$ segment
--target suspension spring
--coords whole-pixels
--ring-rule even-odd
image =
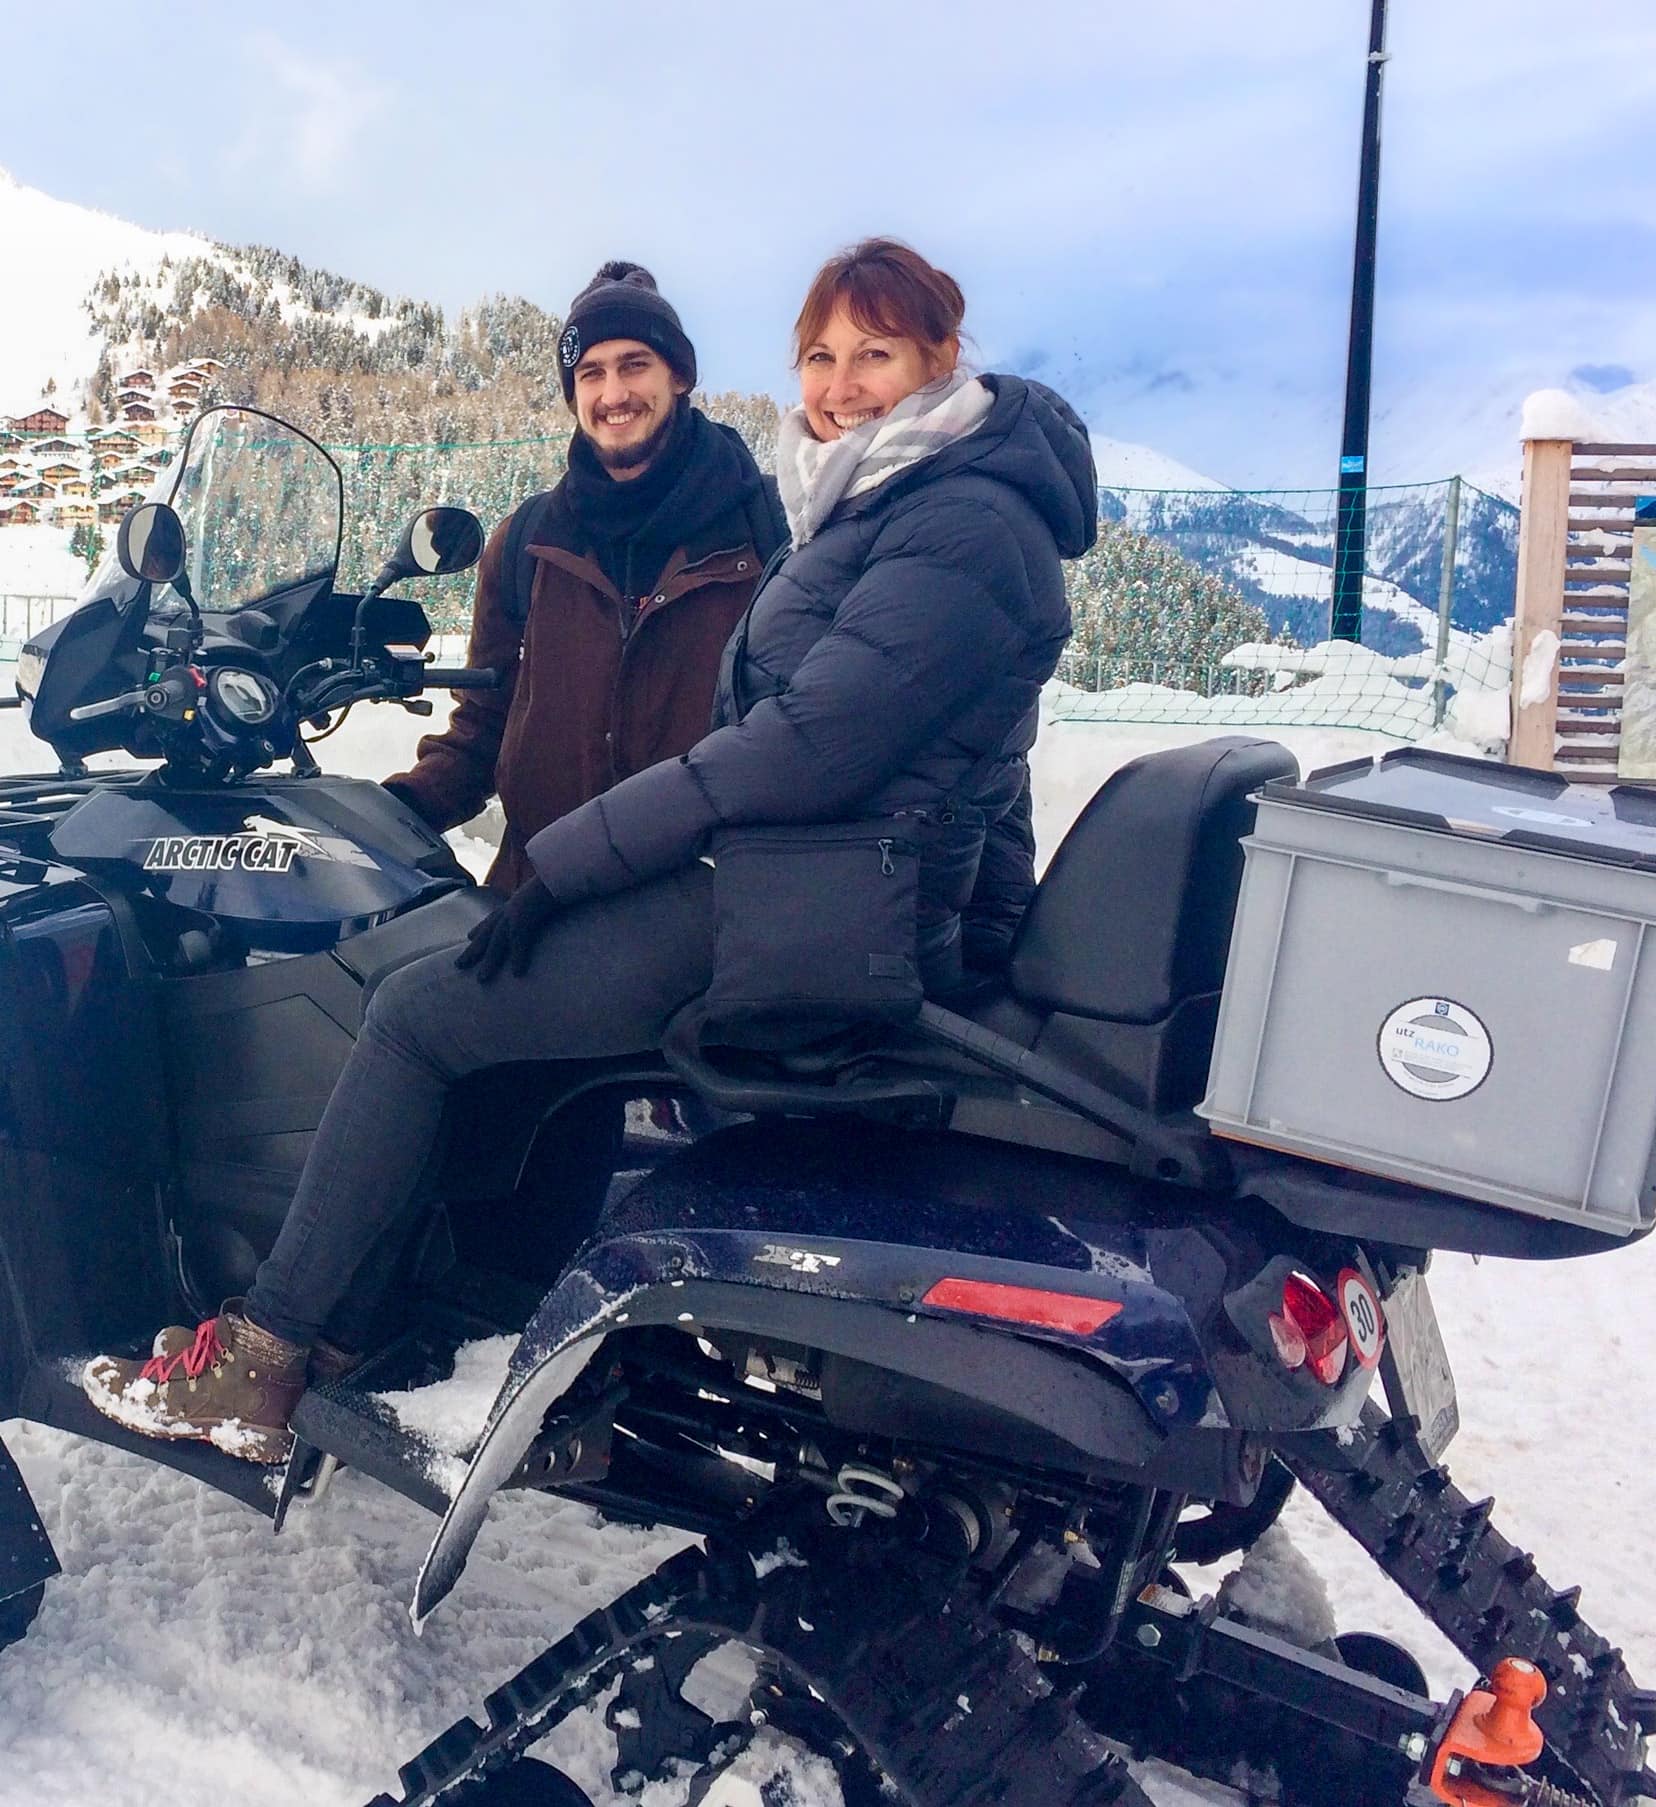
[[[890,1475],[873,1469],[849,1464],[841,1468],[837,1477],[838,1491],[827,1498],[826,1507],[829,1518],[837,1527],[859,1527],[868,1515],[885,1520],[894,1518],[905,1497],[903,1487]]]

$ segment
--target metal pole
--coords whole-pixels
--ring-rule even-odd
[[[1380,109],[1385,50],[1387,0],[1372,0],[1363,123],[1335,554],[1331,638],[1358,641],[1361,631],[1362,591],[1365,568],[1367,466],[1380,158]]]
[[[1433,726],[1441,726],[1447,707],[1447,656],[1450,637],[1462,478],[1457,474],[1449,480],[1446,506],[1438,608],[1438,626],[1435,658]]]

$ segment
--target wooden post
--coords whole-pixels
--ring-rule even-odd
[[[1525,440],[1515,610],[1512,685],[1512,727],[1508,755],[1511,763],[1546,770],[1554,769],[1558,694],[1559,644],[1561,640],[1568,506],[1573,440]],[[1530,701],[1526,701],[1526,670],[1534,649],[1536,664],[1530,675]]]

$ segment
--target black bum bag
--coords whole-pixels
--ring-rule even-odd
[[[740,1047],[782,1048],[853,1022],[913,1020],[924,997],[918,964],[919,824],[887,818],[846,823],[728,828],[715,834],[709,851],[714,869],[715,946],[713,975],[704,1002],[704,1040]]]

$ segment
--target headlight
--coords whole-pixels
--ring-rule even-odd
[[[209,700],[222,719],[246,727],[258,726],[270,720],[278,704],[278,694],[269,682],[256,673],[238,667],[221,667],[214,670],[209,680]]]
[[[19,653],[16,666],[15,680],[18,691],[32,701],[37,694],[46,663],[46,656],[36,647],[26,644]]]

